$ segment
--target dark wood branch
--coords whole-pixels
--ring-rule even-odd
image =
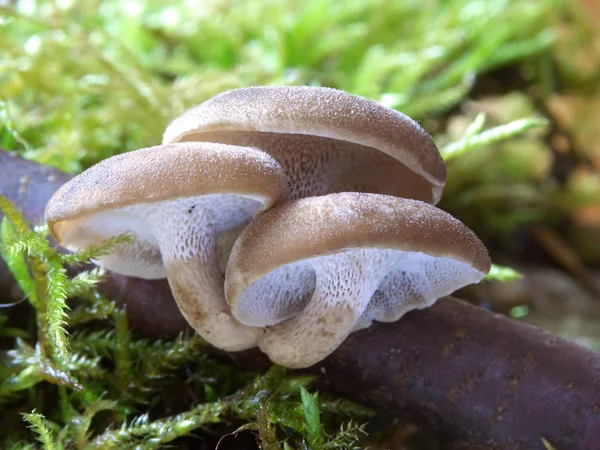
[[[544,449],[541,438],[545,438],[559,450],[600,448],[600,355],[538,329],[480,309],[453,298],[445,298],[426,310],[412,312],[395,324],[379,324],[350,336],[339,349],[322,363],[307,371],[316,375],[319,387],[387,413],[426,425],[438,433],[447,449]],[[148,282],[110,274],[102,288],[106,294],[126,305],[130,323],[139,334],[155,337],[170,337],[186,327],[164,281]],[[68,176],[0,151],[0,193],[15,201],[32,221],[39,221],[47,199]],[[214,354],[251,371],[268,367],[267,359],[255,350],[227,355],[215,350]],[[0,296],[6,301],[15,300],[14,284],[4,266],[0,266]]]
[[[149,337],[169,338],[174,336],[187,327],[187,323],[181,315],[172,298],[168,284],[165,280],[150,281],[126,277],[109,272],[102,287],[103,292],[113,300],[122,303],[127,299],[137,299],[127,302],[127,314],[133,327],[143,334],[147,333]],[[28,161],[15,154],[0,150],[0,194],[5,196],[18,205],[27,219],[34,225],[41,223],[46,203],[55,191],[71,177],[57,170]],[[15,288],[14,281],[6,269],[4,262],[0,258],[0,300],[4,302],[15,302],[22,298],[21,292]],[[156,320],[158,313],[161,320]]]

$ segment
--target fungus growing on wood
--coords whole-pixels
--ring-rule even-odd
[[[253,347],[258,330],[241,325],[231,316],[224,297],[224,275],[220,267],[218,239],[220,235],[237,231],[257,213],[286,199],[287,180],[279,165],[272,157],[257,149],[212,143],[183,143],[153,147],[122,154],[102,161],[70,180],[55,193],[46,207],[45,218],[52,234],[60,244],[70,250],[77,250],[116,235],[130,233],[134,238],[132,243],[111,254],[99,258],[98,263],[107,269],[126,275],[149,279],[167,278],[176,301],[185,318],[200,335],[218,348],[233,351]]]
[[[260,348],[273,361],[284,366],[298,368],[315,364],[335,350],[352,331],[369,326],[373,320],[385,322],[396,321],[408,311],[430,306],[438,299],[468,284],[479,282],[490,270],[490,259],[484,246],[471,230],[449,214],[427,203],[377,194],[339,193],[293,201],[276,207],[256,217],[239,236],[232,250],[226,273],[226,295],[234,316],[243,324],[256,327],[267,327],[258,342]]]

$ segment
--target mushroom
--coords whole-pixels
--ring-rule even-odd
[[[446,167],[432,138],[421,126],[404,114],[367,99],[329,88],[301,86],[275,86],[242,88],[222,93],[187,111],[169,124],[163,136],[163,143],[199,141],[255,146],[274,156],[282,166],[291,182],[290,199],[346,191],[360,191],[387,194],[426,201],[434,204],[439,201],[446,179]]]
[[[486,248],[471,230],[451,215],[427,203],[385,195],[357,193],[340,193],[297,200],[276,207],[255,218],[239,236],[233,248],[226,271],[225,292],[233,314],[241,323],[255,327],[267,327],[257,343],[273,362],[292,368],[308,367],[318,362],[335,350],[352,331],[369,326],[373,320],[387,322],[396,321],[409,310],[430,306],[438,299],[468,284],[479,282],[490,270],[490,261]]]
[[[239,231],[256,213],[286,199],[287,180],[278,163],[271,157],[258,149],[211,143],[184,143],[152,147],[115,156],[98,163],[63,185],[50,200],[44,213],[51,233],[62,246],[74,251],[113,236],[129,232],[134,238],[133,243],[112,254],[98,258],[98,263],[107,269],[126,275],[149,279],[167,277],[178,306],[185,318],[198,333],[218,348],[234,351],[255,346],[257,330],[239,324],[231,315],[224,296],[224,275],[220,267],[218,241],[220,235]]]

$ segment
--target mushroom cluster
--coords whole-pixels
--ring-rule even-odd
[[[95,261],[108,270],[146,279],[167,278],[178,307],[191,326],[213,346],[234,352],[258,346],[273,362],[296,369],[317,363],[337,348],[351,332],[370,326],[373,321],[394,322],[410,310],[422,308],[468,284],[479,282],[490,270],[490,259],[483,244],[468,227],[437,207],[446,179],[446,167],[430,135],[408,116],[369,100],[334,89],[298,86],[294,87],[252,87],[225,92],[193,108],[171,122],[164,133],[162,145],[121,154],[98,163],[63,185],[49,201],[44,215],[54,238],[68,250],[77,250],[124,232],[133,235],[133,242]]]

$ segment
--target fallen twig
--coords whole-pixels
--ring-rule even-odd
[[[447,449],[544,449],[543,438],[559,450],[600,448],[600,355],[538,329],[480,309],[453,298],[445,298],[426,310],[412,312],[395,324],[375,324],[372,328],[351,335],[333,355],[307,371],[316,375],[321,388],[399,417],[425,424],[438,433]],[[127,305],[127,313],[131,326],[141,335],[155,337],[171,337],[187,327],[172,298],[166,281],[145,281],[109,274],[101,288],[112,299]],[[41,220],[43,209],[49,197],[69,176],[4,152],[0,152],[0,193],[15,202],[33,222]],[[243,368],[251,370],[263,369],[270,363],[256,350],[227,355],[215,350],[215,355],[228,358]],[[5,266],[0,261],[0,298],[6,302],[18,300],[20,296]]]

